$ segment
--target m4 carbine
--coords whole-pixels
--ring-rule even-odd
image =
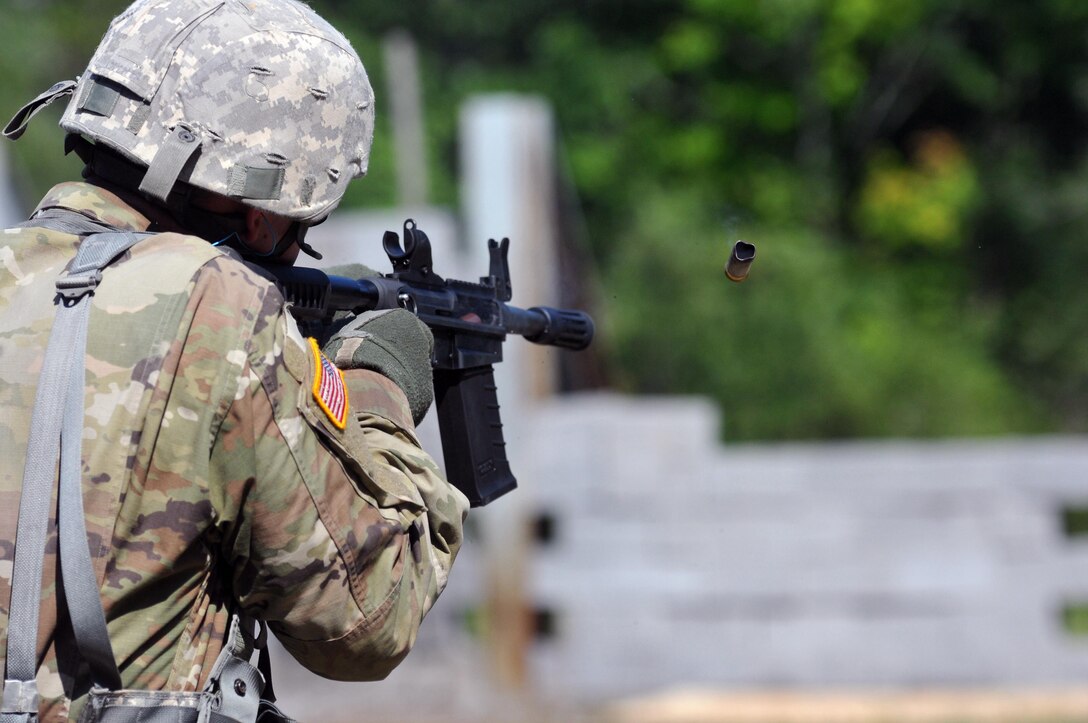
[[[277,265],[264,267],[278,282],[303,333],[314,337],[323,345],[334,329],[334,316],[339,312],[359,313],[369,310],[402,307],[416,314],[431,330],[436,344],[432,360],[436,404],[447,478],[468,497],[473,507],[484,505],[517,487],[506,454],[492,365],[502,361],[502,346],[507,334],[519,334],[531,342],[578,350],[588,347],[595,329],[591,317],[583,311],[538,307],[522,309],[506,304],[513,297],[507,258],[509,240],[489,240],[490,272],[477,283],[443,278],[434,273],[430,241],[411,219],[405,221],[403,247],[397,233],[388,230],[383,237],[384,249],[394,268],[391,274],[356,279],[326,274],[318,269]]]

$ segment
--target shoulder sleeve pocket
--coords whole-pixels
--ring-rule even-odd
[[[364,492],[369,493],[380,507],[411,507],[421,511],[425,508],[419,492],[384,449],[376,447],[368,441],[361,426],[371,417],[366,413],[356,415],[353,406],[355,395],[346,382],[343,373],[322,354],[313,340],[302,338],[293,320],[287,317],[284,354],[284,359],[289,372],[299,383],[297,403],[298,411],[306,422],[321,438],[324,446],[339,459]]]

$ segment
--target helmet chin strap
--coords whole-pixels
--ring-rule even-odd
[[[278,239],[269,251],[258,251],[244,240],[245,230],[245,214],[233,214],[225,217],[230,223],[221,227],[220,233],[227,231],[226,235],[213,243],[214,246],[226,246],[234,249],[245,258],[253,260],[274,260],[291,247],[292,244],[297,244],[301,250],[316,259],[321,259],[323,256],[302,239],[307,228],[298,222],[293,222],[283,236]],[[261,217],[270,238],[275,239],[275,233],[266,217],[263,213]],[[207,216],[213,223],[224,216],[200,211],[197,215]],[[200,235],[209,240],[218,234]],[[190,211],[189,218],[195,215]]]
[[[229,246],[232,238],[237,245],[233,246],[238,249],[244,257],[251,258],[274,259],[278,257],[289,248],[294,241],[292,231],[296,224],[293,224],[278,240],[274,229],[268,220],[266,213],[261,212],[260,217],[269,239],[275,241],[271,249],[266,252],[257,251],[244,241],[237,233],[233,233],[223,241],[212,244],[219,245],[223,243]]]
[[[300,250],[318,260],[322,259],[322,254],[313,249],[304,239],[308,227],[296,221],[292,223],[283,236],[278,240],[267,254],[253,254],[257,257],[275,258],[287,250],[293,244],[297,244]],[[266,214],[262,213],[261,217],[270,238],[275,238],[275,232],[268,220]]]
[[[300,250],[304,253],[317,260],[321,260],[324,256],[311,246],[304,238],[307,227],[302,227],[296,240]],[[301,226],[301,224],[295,224]]]

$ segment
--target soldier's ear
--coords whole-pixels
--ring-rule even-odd
[[[250,207],[246,207],[244,215],[244,227],[239,235],[241,242],[251,254],[285,263],[292,263],[300,251],[295,239],[295,234],[291,233],[294,222],[290,219]]]
[[[268,236],[268,224],[263,211],[247,206],[245,214],[245,225],[243,242],[248,246],[252,248],[262,248],[262,237]],[[269,238],[263,240],[270,247],[275,244],[275,239]]]

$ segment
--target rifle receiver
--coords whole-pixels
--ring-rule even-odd
[[[336,313],[359,313],[372,309],[404,308],[416,315],[433,333],[435,345],[432,361],[435,398],[447,476],[469,499],[473,507],[484,505],[517,487],[506,454],[493,365],[502,361],[502,348],[507,335],[517,334],[532,342],[574,350],[586,349],[594,336],[594,320],[583,311],[545,307],[519,308],[508,304],[512,296],[508,259],[509,239],[489,240],[489,270],[477,283],[444,278],[435,273],[429,238],[410,218],[404,223],[403,238],[388,230],[382,239],[394,273],[356,279],[328,275],[316,269],[269,264],[257,270],[277,282],[302,331],[323,344],[334,331]]]

